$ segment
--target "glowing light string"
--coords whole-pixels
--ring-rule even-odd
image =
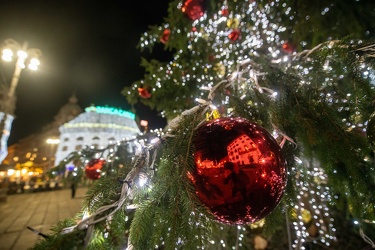
[[[149,145],[143,146],[133,162],[133,167],[126,177],[122,182],[122,186],[120,196],[118,200],[111,204],[103,206],[99,208],[93,213],[87,217],[83,218],[81,222],[74,226],[65,228],[62,230],[62,234],[66,234],[71,232],[75,229],[84,230],[82,229],[87,229],[85,238],[84,243],[86,247],[91,239],[94,225],[97,223],[110,218],[122,207],[131,193],[131,188],[133,184],[135,179],[140,173],[146,169],[153,169],[156,157],[156,150],[160,144],[160,140],[153,140]],[[110,213],[99,218],[96,217],[107,211],[112,210]],[[154,151],[151,157],[150,155],[150,151]]]

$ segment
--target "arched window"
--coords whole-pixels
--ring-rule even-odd
[[[100,138],[96,136],[91,139],[93,140],[99,140]]]

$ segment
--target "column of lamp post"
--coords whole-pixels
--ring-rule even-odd
[[[3,107],[0,111],[1,116],[0,127],[1,131],[0,146],[0,163],[3,161],[7,154],[7,141],[10,134],[11,124],[13,120],[14,116],[15,106],[16,101],[15,92],[17,86],[20,78],[21,72],[26,66],[28,63],[28,68],[32,70],[36,70],[40,63],[38,59],[41,55],[41,50],[33,48],[28,48],[28,44],[29,43],[25,42],[21,45],[13,39],[8,39],[3,42],[1,49],[2,49],[2,59],[5,61],[13,61],[14,54],[16,54],[16,60],[14,72],[9,87],[7,94],[4,93],[3,100]]]

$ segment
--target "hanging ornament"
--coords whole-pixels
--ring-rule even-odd
[[[373,112],[368,121],[368,122],[366,130],[366,134],[372,148],[375,152],[375,112]]]
[[[231,29],[238,29],[239,25],[239,19],[235,18],[229,18],[227,21],[227,27]]]
[[[229,11],[227,6],[224,6],[221,10],[221,15],[224,16],[228,16],[229,15]]]
[[[100,178],[101,174],[101,170],[103,166],[105,163],[105,161],[100,159],[93,159],[86,165],[85,170],[86,177],[92,180],[96,180]]]
[[[270,133],[258,125],[243,118],[221,118],[206,122],[197,129],[195,138],[193,142],[196,150],[194,154],[195,168],[188,176],[192,183],[199,199],[219,222],[230,224],[242,224],[253,223],[267,216],[279,203],[284,192],[286,184],[286,163],[282,155],[280,147]]]
[[[219,77],[221,76],[221,77],[225,75],[226,71],[226,69],[224,65],[224,63],[223,65],[220,61],[219,63],[216,63],[213,69],[214,69]]]
[[[267,249],[268,244],[267,240],[262,237],[263,236],[257,235],[254,238],[254,249],[257,250],[263,250]]]
[[[210,54],[208,57],[208,61],[211,62],[213,62],[216,58],[217,57],[213,54]]]
[[[171,33],[170,29],[165,29],[163,32],[162,36],[160,37],[160,41],[164,44],[168,41]]]
[[[283,50],[288,53],[292,53],[296,50],[296,46],[292,44],[287,41],[282,45]]]
[[[141,98],[148,99],[151,97],[151,94],[148,88],[144,88],[140,87],[139,89],[138,87],[138,93]]]
[[[240,38],[241,32],[239,29],[234,29],[228,36],[228,38],[232,41],[236,41]]]
[[[205,9],[205,5],[204,0],[185,0],[181,9],[181,10],[188,18],[192,20],[196,20],[200,18],[204,15]]]

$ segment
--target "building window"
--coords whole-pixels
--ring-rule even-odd
[[[79,137],[78,136],[77,141],[83,141],[83,137]]]
[[[63,142],[64,141],[65,142],[69,141],[69,138],[64,138]]]
[[[112,143],[116,141],[117,140],[113,137],[112,137],[108,139],[109,143]]]
[[[99,147],[99,144],[92,144],[92,147],[96,149],[100,148]]]
[[[99,137],[96,136],[91,139],[93,140],[99,140]]]
[[[67,151],[68,147],[66,146],[65,145],[62,149],[62,151]]]
[[[78,150],[80,150],[82,149],[82,145],[76,145],[75,148],[76,152]]]

